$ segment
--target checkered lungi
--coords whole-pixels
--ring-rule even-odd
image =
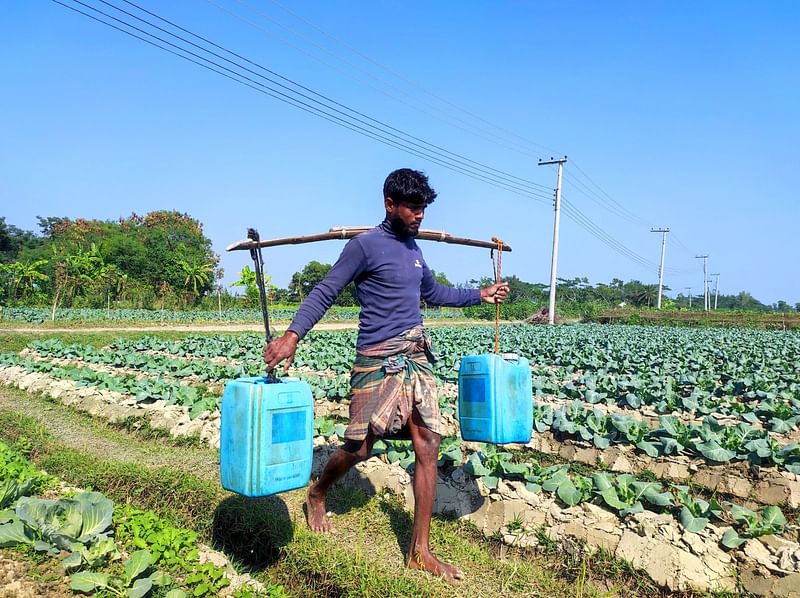
[[[359,350],[351,374],[350,415],[349,424],[345,432],[345,439],[363,440],[370,429],[376,437],[397,435],[406,425],[415,407],[425,427],[441,435],[441,420],[435,381],[432,366],[435,358],[432,352],[430,335],[420,326],[406,331],[395,337],[363,349]]]

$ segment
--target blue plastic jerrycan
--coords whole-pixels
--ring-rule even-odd
[[[313,450],[313,399],[309,385],[297,379],[284,378],[277,382],[269,383],[265,377],[246,377],[226,383],[221,406],[220,460],[220,474],[222,486],[227,490],[246,496],[267,496],[307,485],[311,473]]]
[[[533,421],[532,379],[528,359],[514,354],[485,354],[462,357],[459,372],[458,415],[462,439],[498,444],[509,443],[528,443],[531,437]]]

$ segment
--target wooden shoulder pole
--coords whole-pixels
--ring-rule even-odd
[[[226,251],[249,250],[255,247],[268,247],[295,244],[301,244],[326,240],[349,239],[369,230],[373,227],[333,227],[329,232],[300,236],[287,237],[268,240],[253,241],[249,239],[240,240],[226,247]],[[453,236],[445,232],[426,229],[421,229],[417,234],[416,239],[437,241],[452,244],[492,249],[498,249],[497,243]],[[504,243],[501,250],[511,252],[512,248]]]

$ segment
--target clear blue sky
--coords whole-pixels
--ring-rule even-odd
[[[372,225],[382,220],[382,181],[390,170],[406,166],[424,170],[439,193],[422,226],[480,239],[503,238],[515,251],[503,258],[503,271],[531,282],[549,282],[553,221],[551,194],[557,177],[553,166],[537,166],[537,159],[567,154],[561,234],[558,275],[564,278],[586,276],[593,285],[617,278],[656,283],[661,240],[651,227],[669,227],[665,279],[671,294],[703,291],[702,261],[694,256],[708,253],[710,273],[720,273],[720,293],[748,291],[763,303],[800,302],[798,233],[800,172],[800,1],[459,2],[231,0],[135,1],[138,5],[319,94],[436,147],[452,160],[468,159],[526,187],[522,194],[471,177],[431,160],[372,140],[176,57],[47,0],[14,0],[3,3],[0,26],[3,84],[0,103],[0,216],[22,229],[36,230],[36,215],[108,219],[160,209],[177,209],[201,220],[221,259],[227,285],[249,260],[247,253],[225,254],[224,248],[255,225],[265,238],[321,232],[335,225]],[[492,275],[488,251],[426,242],[422,247],[430,266],[456,282]],[[329,242],[264,250],[267,270],[280,287],[311,259],[332,263],[343,245]],[[107,1],[156,22],[123,0]],[[124,18],[98,0],[83,2]]]

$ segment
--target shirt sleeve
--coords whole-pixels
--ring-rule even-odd
[[[481,302],[479,289],[459,289],[443,285],[437,282],[427,264],[423,260],[423,272],[421,286],[421,296],[428,304],[441,306],[462,307],[479,304]]]
[[[324,315],[347,284],[353,281],[366,268],[366,257],[360,243],[354,238],[348,242],[334,265],[322,281],[315,286],[300,307],[288,329],[290,331],[295,332],[301,340]]]

